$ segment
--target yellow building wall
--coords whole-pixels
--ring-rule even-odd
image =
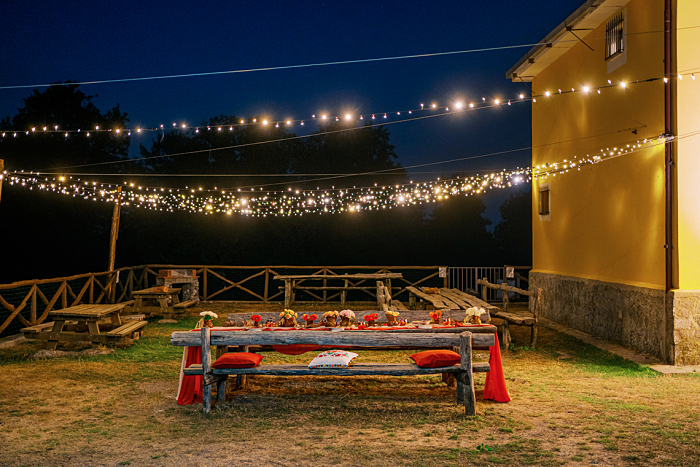
[[[675,133],[681,137],[675,145],[675,169],[677,197],[677,203],[675,207],[677,229],[674,253],[676,262],[674,285],[680,289],[700,289],[700,136],[685,136],[700,131],[700,29],[683,29],[700,25],[700,0],[677,0],[675,7],[675,15],[677,23],[676,42],[676,70],[685,77],[675,82],[675,93],[677,97]],[[698,80],[693,80],[690,73],[696,71]]]
[[[664,186],[663,145],[545,179],[533,181],[533,264],[535,271],[662,289],[665,284],[664,247]],[[647,83],[631,84],[637,80],[663,76],[663,33],[638,34],[642,32],[663,30],[663,0],[631,0],[627,5],[627,63],[608,74],[605,58],[605,22],[584,39],[595,51],[579,42],[532,81],[534,94],[552,93],[551,97],[539,97],[532,107],[533,166],[596,155],[601,150],[657,136],[664,132],[664,85],[662,80]],[[551,217],[548,221],[540,220],[537,210],[538,188],[543,181],[550,184]],[[592,92],[559,95],[558,90],[581,89],[588,85]],[[597,86],[608,85],[608,79],[618,86],[602,89],[600,96],[596,91]],[[625,88],[619,86],[620,81],[631,83]],[[692,225],[695,236],[700,225]]]

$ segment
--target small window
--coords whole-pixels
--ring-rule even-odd
[[[541,186],[539,192],[539,215],[546,216],[550,214],[550,191],[549,186]]]
[[[608,21],[606,28],[606,48],[605,52],[606,54],[605,59],[608,60],[620,54],[624,51],[624,21],[623,14],[621,11]]]

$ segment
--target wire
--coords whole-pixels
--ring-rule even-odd
[[[204,72],[143,77],[99,80],[76,82],[45,84],[20,85],[0,86],[0,90],[5,90],[29,88],[59,86],[103,84],[181,78],[211,76],[229,74],[233,74],[294,69],[316,67],[366,63],[441,56],[445,56],[462,54],[506,50],[550,44],[549,42],[537,42],[533,43],[463,50],[457,51],[442,52],[386,57],[326,62],[245,69],[209,72]],[[663,30],[635,32],[627,35],[639,35],[666,32]],[[699,28],[700,26],[692,26],[684,28],[677,28],[676,31]],[[562,40],[557,43],[572,42],[578,42],[578,40]],[[599,39],[603,36],[586,39]]]
[[[293,140],[304,138],[328,135],[343,132],[359,130],[414,121],[470,111],[480,110],[485,108],[500,107],[500,105],[493,104],[471,109],[467,109],[456,111],[448,111],[430,115],[399,120],[368,124],[362,126],[305,135],[276,139],[223,147],[206,149],[163,155],[126,159],[115,161],[104,162],[60,167],[41,169],[38,171],[65,169],[95,166],[135,162],[170,157],[195,154],[232,149]],[[524,99],[515,102],[525,102],[530,99]]]
[[[637,129],[645,128],[646,124],[642,126],[623,129],[601,134],[593,135],[562,141],[544,144],[536,146],[531,146],[485,154],[454,159],[420,164],[404,167],[402,169],[407,170],[424,167],[465,161],[500,155],[515,153],[533,149],[538,147],[542,147],[597,137],[630,131]],[[370,172],[348,174],[305,180],[300,180],[296,183],[308,183],[312,182],[330,180],[360,176],[377,175],[397,169],[386,169]],[[282,185],[289,182],[279,182],[260,185],[252,185],[237,187],[242,189],[246,188],[259,187]]]
[[[555,142],[486,154],[442,161],[420,164],[404,167],[398,167],[369,172],[359,173],[329,174],[116,174],[49,172],[41,172],[45,175],[67,175],[100,176],[143,177],[274,177],[320,176],[324,178],[318,178],[306,180],[298,180],[294,183],[307,183],[335,179],[371,175],[397,175],[390,172],[396,171],[450,163],[476,159],[530,150],[535,148],[567,143],[582,140],[646,128],[646,124],[637,127],[633,127],[592,135]],[[282,185],[289,182],[281,182],[259,185],[248,185],[234,188],[246,188]],[[495,170],[482,169],[484,170],[453,170],[457,172],[487,172]],[[413,172],[407,175],[434,173],[444,173],[440,172]],[[11,172],[19,176],[21,172]]]

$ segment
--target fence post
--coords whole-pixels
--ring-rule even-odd
[[[88,279],[90,283],[89,288],[89,304],[93,304],[94,302],[93,291],[94,293],[94,275],[90,274],[92,275]]]
[[[67,308],[67,282],[65,279],[63,282],[64,285],[61,296],[62,302],[62,307],[63,309]]]
[[[203,268],[203,300],[206,301],[208,296],[207,283],[207,277],[208,269],[205,265]]]
[[[269,276],[270,269],[267,266],[265,269],[265,281],[263,299],[264,303],[268,303],[268,296]]]
[[[327,303],[327,291],[325,290],[323,290],[323,303]],[[323,279],[323,286],[324,288],[327,287],[327,279]],[[327,275],[328,271],[328,269],[324,267],[323,270],[323,275]]]
[[[37,286],[32,289],[31,305],[30,320],[30,321],[32,325],[36,325],[37,300],[37,292],[38,286]]]

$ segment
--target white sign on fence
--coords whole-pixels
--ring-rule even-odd
[[[439,276],[440,278],[444,278],[447,277],[447,267],[439,267]]]

